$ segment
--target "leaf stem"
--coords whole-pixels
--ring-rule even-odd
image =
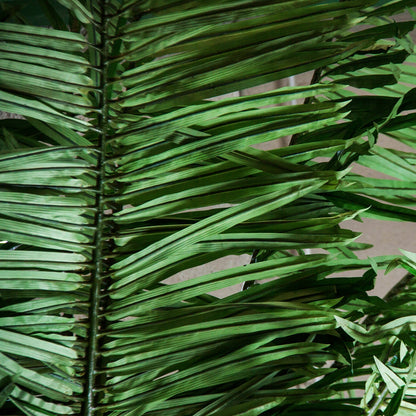
[[[381,392],[373,406],[369,410],[367,414],[367,416],[375,416],[380,406],[384,401],[388,393],[388,391],[387,387],[384,387],[383,391]]]
[[[103,299],[102,295],[106,273],[104,262],[105,258],[104,248],[105,204],[104,196],[105,178],[105,164],[108,127],[108,107],[107,80],[108,76],[107,23],[105,15],[107,0],[101,3],[101,25],[97,34],[97,28],[91,28],[94,43],[99,51],[96,55],[96,64],[100,67],[99,78],[99,89],[101,93],[98,103],[99,110],[98,123],[101,133],[99,137],[99,154],[97,168],[98,174],[96,188],[96,205],[95,230],[93,258],[93,267],[91,279],[91,290],[89,315],[90,321],[90,329],[88,335],[88,341],[85,394],[85,399],[81,413],[85,416],[97,415],[97,368],[99,364],[99,333],[102,329],[102,323],[100,317]],[[91,4],[89,9],[93,10]]]

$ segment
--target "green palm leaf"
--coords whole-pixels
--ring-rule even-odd
[[[414,156],[376,145],[377,134],[385,133],[412,146],[412,116],[401,112],[414,109],[413,91],[402,83],[414,83],[414,71],[403,61],[414,62],[412,43],[407,36],[415,22],[386,23],[386,17],[414,3],[401,0],[384,4],[361,0],[343,2],[244,0],[198,2],[111,0],[41,0],[43,15],[38,23],[8,1],[0,25],[0,110],[22,116],[19,120],[0,120],[0,405],[4,414],[109,416],[148,415],[232,416],[321,414],[352,415],[383,409],[389,415],[412,405],[413,316],[400,306],[394,314],[388,303],[368,296],[378,269],[387,268],[393,256],[360,260],[353,251],[367,247],[355,241],[359,234],[340,227],[341,222],[363,215],[414,222]],[[216,100],[212,98],[307,71],[316,70],[313,85],[281,88],[259,94]],[[246,255],[244,264],[178,282],[174,275],[228,255]],[[384,172],[398,180],[365,178],[349,171],[354,162]],[[264,151],[258,145],[293,135],[293,145]],[[237,284],[245,289],[222,298],[214,292]],[[374,96],[354,95],[346,86],[369,87]],[[373,404],[371,392],[384,392],[383,400]],[[349,396],[356,389],[363,391],[363,400]],[[402,369],[406,369],[408,381],[398,383]],[[390,365],[399,350],[401,366]],[[402,266],[413,271],[412,258]],[[367,383],[354,379],[367,376]]]

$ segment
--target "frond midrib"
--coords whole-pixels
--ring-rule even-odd
[[[103,308],[104,299],[102,295],[106,285],[105,279],[106,263],[105,230],[105,184],[106,172],[105,168],[107,156],[106,152],[108,137],[108,130],[109,106],[107,90],[109,86],[108,81],[108,47],[107,18],[105,14],[105,8],[106,0],[101,5],[101,26],[91,29],[94,40],[92,47],[97,51],[95,56],[98,64],[99,90],[97,126],[99,131],[97,148],[99,152],[97,167],[96,206],[94,247],[92,263],[90,305],[89,316],[88,348],[86,359],[85,400],[83,404],[82,415],[91,416],[96,414],[97,400],[96,394],[97,374],[99,365],[99,334],[103,327],[104,323],[100,316]]]

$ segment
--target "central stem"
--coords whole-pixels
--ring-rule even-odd
[[[106,147],[108,132],[108,98],[107,88],[108,70],[108,55],[107,20],[105,16],[106,0],[101,5],[101,25],[97,28],[92,26],[90,34],[94,50],[91,57],[95,67],[98,68],[96,82],[100,92],[97,105],[99,111],[97,121],[99,131],[98,144],[99,154],[97,164],[96,207],[94,248],[92,261],[93,265],[91,279],[91,288],[89,318],[89,326],[86,375],[85,392],[85,398],[82,415],[87,416],[97,415],[97,387],[102,384],[97,379],[100,357],[99,334],[103,326],[101,315],[103,307],[103,293],[106,284],[105,279],[106,270],[105,259],[105,236],[104,227],[105,203],[104,199],[105,185],[105,176]]]

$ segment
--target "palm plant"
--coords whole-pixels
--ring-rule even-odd
[[[355,252],[368,246],[355,241],[358,234],[339,226],[344,220],[363,217],[415,222],[415,113],[416,58],[409,34],[415,21],[395,22],[391,16],[415,4],[409,0],[324,2],[313,0],[211,0],[207,2],[164,0],[41,0],[37,1],[2,1],[0,31],[0,111],[21,115],[21,119],[1,119],[0,192],[0,408],[3,415],[159,416],[352,415],[411,415],[416,409],[414,370],[416,357],[413,280],[406,278],[386,300],[368,296],[378,269],[399,266],[416,275],[416,256],[359,259]],[[313,84],[212,101],[213,97],[313,70]],[[181,281],[171,280],[175,274],[226,256],[249,254],[247,264]],[[378,146],[377,137],[382,133],[409,146],[408,153]],[[354,173],[350,167],[360,164],[389,175],[394,179],[375,179]],[[291,145],[265,151],[255,145],[292,135]],[[222,298],[212,293],[239,283],[244,289]]]

